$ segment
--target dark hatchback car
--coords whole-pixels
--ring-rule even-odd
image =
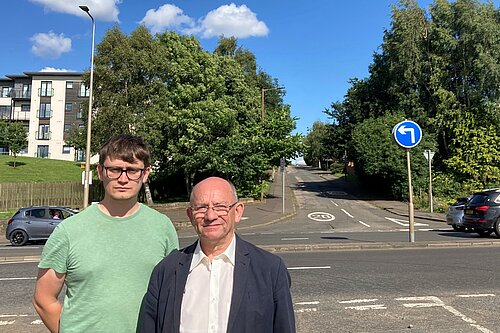
[[[475,193],[467,203],[464,208],[463,226],[472,230],[482,236],[488,236],[494,231],[496,235],[500,237],[500,189],[492,189]]]
[[[31,207],[24,207],[18,210],[8,221],[6,231],[6,238],[10,241],[13,246],[21,246],[25,244],[29,241],[47,240],[50,235],[58,224],[65,219],[77,213],[76,211],[66,207],[56,206],[33,206]]]

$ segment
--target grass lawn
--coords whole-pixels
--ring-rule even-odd
[[[29,182],[53,182],[76,181],[81,181],[82,170],[79,162],[65,161],[39,158],[27,157],[16,157],[16,168],[13,167],[15,157],[11,156],[0,155],[0,183]]]

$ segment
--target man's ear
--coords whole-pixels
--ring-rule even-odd
[[[235,206],[235,222],[238,223],[241,219],[243,215],[244,211],[244,204],[242,202],[238,202]]]
[[[151,169],[149,166],[145,168],[143,172],[142,181],[143,183],[147,182],[149,174],[150,174],[151,170]]]
[[[194,219],[193,212],[191,207],[187,207],[186,209],[186,213],[189,219],[192,225],[194,223]]]
[[[103,181],[104,177],[104,170],[102,165],[100,164],[98,164],[97,167],[98,177],[100,181]]]

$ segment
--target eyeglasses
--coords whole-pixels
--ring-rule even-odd
[[[213,210],[219,217],[228,215],[230,210],[234,206],[238,203],[238,201],[230,205],[219,204],[211,206],[206,205],[194,206],[189,207],[191,208],[193,212],[195,217],[199,218],[205,216],[208,211],[209,208],[212,208]]]
[[[142,175],[144,169],[130,168],[123,169],[115,167],[107,167],[103,165],[102,167],[104,168],[106,176],[110,179],[115,180],[120,178],[123,173],[125,173],[129,180],[135,180],[139,179]]]

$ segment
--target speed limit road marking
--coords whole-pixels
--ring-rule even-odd
[[[312,212],[307,215],[308,218],[315,221],[324,222],[333,221],[335,218],[335,216],[329,213],[323,212]]]

